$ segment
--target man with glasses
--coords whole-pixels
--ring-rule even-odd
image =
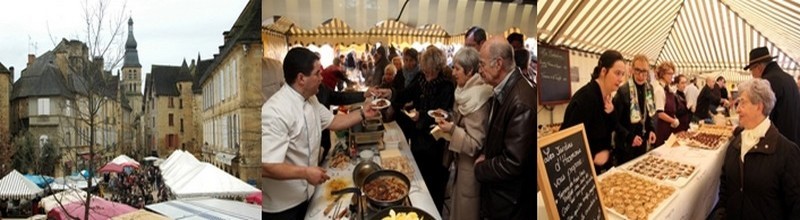
[[[656,140],[654,122],[653,117],[656,112],[654,98],[654,91],[652,85],[647,81],[650,70],[649,62],[647,57],[643,55],[636,55],[633,60],[631,68],[632,75],[627,82],[619,88],[613,100],[614,108],[617,112],[619,120],[615,129],[615,145],[614,154],[617,164],[622,164],[646,153],[649,149],[649,144]]]

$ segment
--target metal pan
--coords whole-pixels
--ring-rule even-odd
[[[407,198],[410,191],[410,181],[406,175],[400,172],[393,170],[381,170],[372,173],[365,179],[362,188],[363,193],[367,198],[368,202],[375,207],[382,208],[395,206],[402,205],[406,198]],[[388,200],[381,200],[370,195],[367,185],[372,182],[384,177],[389,178],[395,178],[400,180],[404,185],[404,193],[396,199]],[[382,185],[378,185],[378,187],[386,187],[388,186]]]

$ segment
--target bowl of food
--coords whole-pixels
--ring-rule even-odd
[[[430,214],[418,208],[409,206],[394,206],[382,210],[369,217],[368,219],[373,220],[432,220],[436,219]]]
[[[410,181],[406,175],[398,171],[392,170],[384,170],[386,169],[374,172],[364,179],[362,190],[369,203],[375,207],[379,207],[383,208],[401,205],[408,195],[410,190]]]
[[[435,118],[440,118],[445,119],[449,117],[449,115],[446,111],[438,109],[436,110],[430,110],[427,112],[430,117]]]
[[[382,99],[376,99],[371,102],[373,110],[374,109],[378,109],[378,110],[387,108],[388,107],[392,104],[391,103],[389,100],[381,98]]]

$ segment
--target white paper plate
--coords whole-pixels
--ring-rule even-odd
[[[371,102],[372,104],[372,108],[375,109],[384,109],[390,106],[391,106],[391,102],[389,100],[381,98],[382,99],[376,99]],[[379,104],[377,103],[381,101],[385,101],[386,104],[381,106],[377,105]]]

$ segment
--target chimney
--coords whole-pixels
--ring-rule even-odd
[[[36,57],[34,54],[28,54],[28,58],[27,67],[30,67],[33,63]]]
[[[98,70],[103,71],[104,69],[104,58],[101,56],[97,56],[93,58],[93,62],[95,66],[94,68]]]
[[[10,77],[11,75],[10,79],[13,80],[14,78],[15,70],[16,69],[12,66],[9,67]]]
[[[230,31],[224,31],[223,33],[224,39],[224,43],[222,44],[227,44],[230,38]]]

